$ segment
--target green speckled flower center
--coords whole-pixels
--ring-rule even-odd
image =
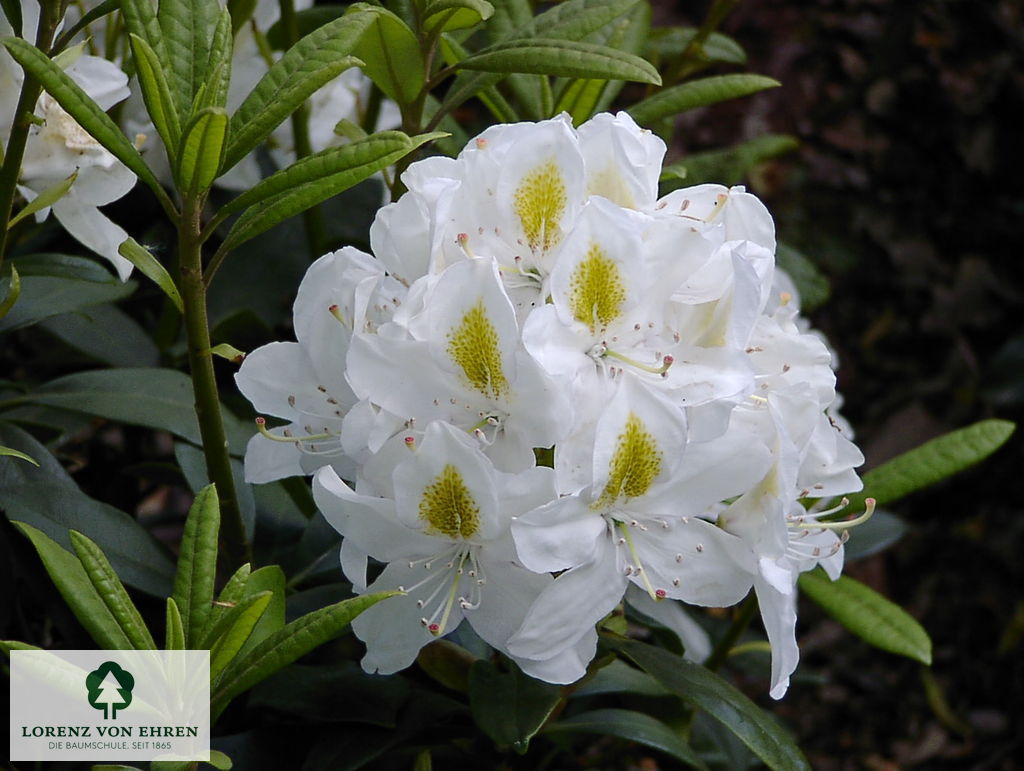
[[[488,316],[482,299],[466,313],[461,321],[448,335],[447,351],[453,362],[461,369],[465,379],[472,388],[489,398],[499,398],[508,393],[509,385],[503,370],[498,334]]]
[[[642,421],[636,414],[631,412],[628,416],[622,433],[618,436],[615,451],[609,465],[609,477],[603,492],[595,504],[596,508],[602,508],[621,498],[635,498],[645,494],[658,476],[662,467],[662,453],[658,450],[657,443],[653,435],[647,431]]]
[[[558,243],[560,236],[559,222],[564,214],[567,202],[567,189],[560,170],[554,159],[549,159],[530,170],[522,179],[514,194],[513,209],[520,222],[528,246],[534,251],[546,252]]]
[[[617,264],[596,244],[592,244],[586,256],[575,268],[570,278],[569,301],[570,309],[575,319],[588,326],[593,334],[605,328],[621,315],[621,308],[626,299],[626,290]]]
[[[427,532],[436,535],[442,535],[452,539],[462,538],[467,540],[478,532],[480,524],[480,510],[457,468],[451,464],[447,464],[433,482],[425,488],[419,507],[419,517],[426,525]]]

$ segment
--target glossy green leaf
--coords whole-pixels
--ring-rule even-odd
[[[383,7],[362,3],[354,3],[345,19],[354,16],[368,16],[373,19],[361,37],[354,52],[363,62],[362,69],[386,95],[401,105],[409,104],[417,98],[424,85],[423,61],[419,43],[414,33],[401,18]]]
[[[55,41],[52,51],[63,51],[67,44],[80,32],[84,30],[91,24],[99,19],[120,9],[123,0],[105,0],[83,14],[74,24],[67,29],[61,31],[61,35]]]
[[[239,364],[244,360],[246,353],[227,343],[221,343],[211,348],[210,353],[233,363]]]
[[[157,60],[166,65],[169,61],[163,40],[163,32],[157,16],[157,5],[149,0],[121,0],[121,9],[125,24],[130,35],[134,35],[145,41],[157,56]]]
[[[226,107],[232,68],[233,42],[232,19],[228,9],[222,9],[215,28],[211,45],[210,63],[204,84],[205,88],[201,107]]]
[[[472,27],[490,18],[495,12],[494,6],[485,0],[426,0],[422,15],[424,20],[423,27],[429,34],[434,34],[439,31],[449,32],[454,30]]]
[[[233,762],[225,753],[211,749],[209,759],[207,762],[219,771],[230,771],[233,767]]]
[[[651,52],[665,58],[671,58],[681,55],[690,45],[699,30],[693,27],[676,27],[674,28],[658,28],[652,33],[650,43]],[[741,46],[732,38],[719,32],[712,32],[705,41],[700,52],[708,63],[723,63],[739,65],[747,64],[747,57]]]
[[[134,649],[145,650],[156,650],[155,643],[139,612],[101,549],[87,537],[76,531],[72,530],[69,535],[76,554],[94,588],[110,614],[119,625]]]
[[[13,650],[42,650],[40,647],[18,641],[8,640],[0,640],[0,648],[5,654],[9,654]]]
[[[820,568],[800,575],[799,584],[800,590],[853,633],[875,647],[930,665],[932,660],[932,645],[928,634],[918,622],[900,607],[863,584],[847,576],[841,576],[833,582]]]
[[[41,267],[41,271],[31,274],[26,273],[22,267],[22,259],[11,264],[12,276],[0,279],[0,295],[8,299],[3,305],[9,305],[6,315],[0,313],[0,333],[31,325],[49,317],[121,299],[133,293],[138,284],[131,281],[122,283],[105,270],[83,277],[73,276],[73,266],[91,262],[83,258],[69,258],[72,266],[72,271],[63,272],[67,265],[56,262],[51,266]],[[17,300],[17,305],[11,300],[12,296]]]
[[[160,368],[125,368],[86,371],[51,380],[25,396],[26,401],[90,414],[130,424],[168,431],[197,445],[202,443],[195,414],[191,380],[182,372]],[[254,431],[226,411],[223,415],[232,453],[241,454]]]
[[[918,490],[925,488],[974,465],[998,450],[1012,435],[1016,427],[1013,422],[997,419],[984,420],[929,441],[863,474],[864,488],[862,492],[847,496],[851,501],[848,511],[862,510],[865,497],[874,497],[878,506],[894,502]]]
[[[187,649],[187,643],[180,611],[173,597],[168,597],[166,605],[166,626],[165,649],[170,650],[183,650]]]
[[[608,637],[605,641],[650,674],[665,687],[688,703],[704,711],[734,734],[759,758],[770,768],[780,771],[810,770],[810,765],[788,733],[766,713],[728,682],[707,669],[664,650],[642,642]]]
[[[65,179],[46,189],[32,200],[15,215],[10,220],[8,224],[9,229],[25,218],[41,210],[51,206],[65,195],[71,188],[77,178],[78,174],[77,168],[72,174]]]
[[[168,152],[171,165],[175,165],[181,134],[181,121],[175,99],[171,93],[163,65],[156,53],[147,41],[135,34],[130,34],[130,42],[136,66],[136,71],[147,111]]]
[[[548,725],[544,730],[544,734],[583,733],[616,737],[641,744],[665,753],[693,768],[708,769],[707,765],[681,737],[679,733],[662,722],[644,713],[622,709],[609,708],[589,711],[569,717]]]
[[[493,85],[480,87],[475,96],[482,101],[497,121],[502,122],[515,122],[519,120],[519,116],[498,89]],[[440,49],[447,65],[453,65],[470,56],[470,52],[451,36],[443,36],[440,42]],[[510,75],[510,83],[518,77],[536,79],[540,76],[520,76]],[[489,74],[478,73],[482,77],[493,77]],[[494,75],[495,82],[503,76]]]
[[[358,66],[363,63],[352,55],[358,41],[373,19],[370,14],[351,14],[322,26],[300,40],[293,46],[271,67],[232,116],[223,170],[229,170],[259,144],[315,91],[351,66]]]
[[[558,704],[561,697],[561,687],[530,678],[515,667],[506,672],[501,671],[488,661],[478,659],[470,668],[468,688],[470,708],[477,725],[492,739],[499,748],[511,747],[520,753],[525,753],[533,736],[538,732]]]
[[[17,458],[28,462],[38,467],[40,464],[28,454],[5,446],[0,446],[0,456],[3,456]]]
[[[10,277],[8,280],[8,284],[0,302],[0,320],[4,319],[17,302],[21,293],[21,278],[16,268],[13,264],[10,269]]]
[[[191,195],[208,190],[219,173],[227,145],[227,133],[229,122],[227,112],[221,107],[207,107],[202,110],[192,119],[183,132],[177,155],[176,178],[180,189]]]
[[[78,558],[60,546],[41,531],[23,522],[16,522],[15,526],[31,541],[56,587],[73,613],[95,642],[104,649],[133,649],[133,644],[101,598]]]
[[[233,698],[320,645],[340,635],[355,617],[371,606],[398,593],[391,591],[360,596],[334,604],[308,614],[287,625],[263,641],[247,654],[236,658],[221,674],[213,686],[211,698],[211,717],[215,719]]]
[[[160,360],[160,352],[147,331],[129,315],[114,305],[106,304],[48,318],[40,323],[39,327],[91,359],[115,367],[149,367],[157,365]]]
[[[72,529],[82,532],[101,547],[122,580],[134,587],[155,596],[166,596],[170,589],[175,567],[168,554],[136,520],[118,509],[90,498],[82,492],[54,456],[28,433],[13,425],[0,422],[0,444],[30,455],[39,463],[38,467],[24,463],[0,463],[0,488],[3,492],[2,505],[8,518],[25,522],[40,530],[66,550],[72,549],[68,533]]]
[[[224,631],[216,635],[210,649],[210,674],[213,679],[228,665],[249,638],[255,625],[266,609],[273,597],[273,592],[263,592],[247,597],[227,613]]]
[[[42,52],[22,39],[6,38],[2,42],[17,62],[41,82],[44,88],[77,122],[81,127],[101,144],[160,196],[164,196],[163,190],[154,174],[145,163],[138,151],[109,116],[68,76]]]
[[[246,583],[251,572],[251,566],[248,562],[239,567],[223,587],[212,606],[211,612],[201,636],[201,648],[209,649],[213,630],[223,616],[243,598]]]
[[[219,597],[212,605],[217,614],[211,614],[197,647],[201,649],[211,649],[216,642],[226,634],[239,617],[240,612],[250,607],[259,598],[261,606],[260,612],[249,626],[246,633],[246,638],[240,641],[236,652],[247,639],[252,627],[259,616],[264,612],[272,597],[275,592],[267,590],[239,596],[229,601],[225,601]]]
[[[244,641],[238,655],[244,656],[263,641],[279,631],[285,626],[286,614],[285,598],[287,581],[283,571],[278,565],[268,565],[251,572],[245,584],[242,596],[237,603],[243,604],[248,598],[264,592],[270,592],[272,596],[270,602],[265,611],[258,619],[248,639]]]
[[[250,192],[242,195],[238,199],[257,194],[262,195],[268,190],[283,188],[281,192],[259,201],[244,212],[233,225],[221,248],[225,251],[232,249],[281,222],[349,188],[406,155],[424,143],[444,134],[424,134],[411,139],[396,132],[384,132],[352,144],[329,149],[301,159],[288,168],[268,178]],[[304,178],[310,181],[288,183],[290,179],[299,180]]]
[[[616,659],[609,664],[599,669],[592,678],[588,679],[582,686],[573,690],[573,697],[623,692],[640,694],[650,696],[664,696],[670,694],[656,680],[647,673],[629,665],[620,659]]]
[[[793,280],[800,297],[800,309],[805,312],[821,306],[826,302],[830,294],[830,287],[828,281],[811,260],[805,255],[791,246],[779,242],[776,252],[776,262]]]
[[[741,182],[751,169],[763,162],[793,151],[800,147],[797,138],[787,135],[768,134],[763,136],[737,144],[730,148],[693,154],[676,163],[664,167],[661,176],[661,190],[665,192],[681,187],[709,183],[732,185]]]
[[[211,54],[210,43],[219,12],[219,4],[203,0],[160,0],[157,16],[167,57],[166,64],[167,80],[178,109],[179,115],[186,116],[190,114],[194,98],[205,81]]]
[[[178,310],[183,313],[183,301],[175,283],[166,269],[148,250],[132,238],[128,239],[120,244],[118,250],[119,254],[129,260],[141,272],[155,283],[173,303]]]
[[[197,646],[211,614],[215,583],[220,519],[220,508],[216,488],[211,484],[202,490],[196,497],[190,509],[186,522],[181,544],[175,581],[173,597],[181,613],[182,624],[187,642],[191,649]]]
[[[737,73],[709,77],[684,83],[664,89],[630,107],[628,111],[640,125],[650,125],[661,119],[671,117],[688,110],[746,96],[770,88],[781,86],[777,80],[757,74]]]
[[[458,68],[494,72],[522,72],[580,78],[620,79],[656,84],[662,83],[660,76],[650,63],[636,56],[603,46],[574,41],[551,38],[534,38],[508,41],[493,46],[460,62]]]

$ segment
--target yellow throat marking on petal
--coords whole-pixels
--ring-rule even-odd
[[[588,195],[599,195],[624,208],[637,209],[636,202],[631,190],[620,171],[610,164],[602,171],[593,174],[588,183]]]
[[[592,244],[586,256],[575,268],[570,279],[569,305],[574,318],[589,327],[592,333],[606,327],[621,315],[621,307],[626,299],[626,290],[617,264],[596,244]]]
[[[458,469],[453,464],[447,464],[432,483],[426,487],[419,505],[419,517],[426,525],[427,532],[436,535],[440,534],[452,539],[469,538],[476,534],[480,525],[480,510],[465,483]]]
[[[656,438],[647,431],[641,419],[631,411],[628,416],[622,433],[618,436],[615,451],[609,465],[609,477],[604,490],[600,497],[595,503],[595,507],[602,508],[621,498],[635,498],[645,494],[659,474],[662,467],[662,454],[658,449]]]
[[[558,224],[565,211],[567,203],[567,187],[557,163],[552,158],[534,167],[523,176],[515,192],[513,200],[513,209],[519,220],[526,238],[527,245],[534,251],[547,252],[560,241],[560,230]]]
[[[482,297],[463,317],[460,323],[449,332],[447,352],[456,365],[462,369],[465,378],[473,389],[491,398],[499,398],[508,392],[509,385],[503,371],[498,334],[487,314]]]

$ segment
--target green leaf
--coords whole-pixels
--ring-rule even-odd
[[[194,116],[183,132],[177,155],[176,179],[181,190],[192,196],[208,190],[218,175],[222,164],[227,144],[227,133],[229,122],[227,112],[221,107],[206,107]]]
[[[258,202],[244,212],[233,225],[221,247],[222,251],[227,251],[264,232],[279,223],[349,188],[406,155],[422,144],[443,135],[436,133],[407,138],[396,146],[395,137],[400,132],[382,132],[355,143],[328,149],[302,159],[286,169],[266,179],[250,192],[242,195],[240,199],[284,186],[288,179],[308,179]]]
[[[730,148],[693,154],[676,163],[663,168],[661,176],[661,188],[663,193],[684,186],[691,186],[711,182],[730,185],[740,182],[752,168],[763,162],[795,150],[800,146],[797,138],[787,135],[768,134],[763,136],[737,144]]]
[[[143,650],[156,650],[155,643],[139,612],[101,549],[87,537],[76,531],[72,530],[69,535],[76,554],[94,588],[115,621],[120,626],[134,649]]]
[[[213,685],[211,705],[211,718],[216,719],[231,700],[265,678],[322,644],[340,635],[353,619],[365,610],[380,601],[399,593],[390,591],[356,597],[326,607],[308,614],[287,625],[263,641],[247,654],[232,661]]]
[[[233,766],[233,762],[225,753],[211,749],[208,761],[205,761],[220,771],[230,771]]]
[[[300,38],[331,22],[344,15],[347,10],[347,6],[334,4],[318,5],[295,12],[296,31]],[[289,43],[284,26],[279,18],[266,32],[267,43],[275,50],[280,50],[288,47]]]
[[[0,456],[5,456],[18,458],[28,462],[38,467],[40,465],[37,461],[27,454],[17,450],[4,446],[0,446]]]
[[[98,593],[78,558],[65,550],[41,531],[23,522],[12,522],[33,544],[53,582],[73,613],[95,642],[103,648],[109,650],[133,648],[132,642],[112,614]]]
[[[46,90],[77,122],[83,129],[117,158],[160,196],[165,196],[159,181],[143,160],[138,151],[109,116],[68,76],[42,52],[22,39],[7,38],[2,41],[16,61],[27,71],[37,78]]]
[[[454,30],[470,28],[490,18],[495,12],[494,6],[485,0],[426,0],[422,15],[424,20],[423,28],[429,35],[439,31],[449,32]]]
[[[246,353],[227,343],[221,343],[211,348],[210,353],[233,363],[239,364],[244,360]]]
[[[776,252],[776,262],[793,280],[799,293],[801,310],[805,312],[821,306],[826,302],[830,294],[830,287],[828,281],[811,260],[805,255],[791,246],[779,243]]]
[[[164,266],[144,247],[131,237],[119,245],[118,250],[119,254],[127,259],[146,276],[155,282],[164,293],[173,303],[180,313],[184,313],[183,301],[174,281]]]
[[[175,165],[181,134],[181,121],[174,98],[171,93],[162,62],[148,42],[136,34],[130,34],[130,42],[136,66],[136,71],[148,113],[167,150],[171,166]]]
[[[215,486],[211,484],[202,490],[196,497],[189,511],[182,539],[175,580],[173,597],[181,612],[182,624],[189,648],[197,647],[203,631],[211,614],[215,582],[220,515],[219,502]]]
[[[847,576],[842,576],[832,582],[821,568],[799,575],[799,587],[804,593],[850,631],[868,643],[883,650],[910,658],[930,666],[932,659],[932,645],[928,634],[918,622],[900,607],[861,583]]]
[[[60,37],[55,41],[52,51],[62,51],[69,42],[80,32],[97,20],[120,9],[123,0],[104,0],[81,16],[76,23],[66,30],[62,31]]]
[[[261,142],[314,92],[349,67],[363,64],[351,54],[360,38],[374,18],[368,14],[349,14],[317,29],[297,42],[272,66],[246,98],[231,119],[228,144],[222,171],[226,171],[235,165]]]
[[[190,115],[193,100],[204,82],[211,55],[210,43],[220,6],[207,0],[160,0],[157,16],[167,57],[167,78],[171,92],[175,99],[180,116]]]
[[[550,38],[517,39],[500,43],[462,61],[457,66],[462,69],[509,73],[520,72],[582,78],[619,79],[660,85],[661,77],[650,63],[636,56],[607,47],[575,41]]]
[[[259,618],[251,634],[241,647],[238,656],[245,656],[260,643],[285,627],[286,609],[285,605],[286,585],[286,578],[282,569],[277,565],[268,565],[250,573],[245,585],[239,604],[244,603],[247,598],[268,591],[273,595],[269,605]]]
[[[230,15],[231,19],[231,30],[232,36],[236,35],[242,27],[246,26],[251,18],[252,18],[258,4],[257,0],[228,0],[226,8]]]
[[[40,647],[18,641],[6,640],[0,640],[0,650],[9,655],[10,651],[15,650],[43,650]]]
[[[232,72],[233,38],[231,15],[227,9],[222,9],[216,26],[211,44],[211,57],[207,75],[204,83],[205,89],[201,107],[214,107],[225,108],[227,104],[229,86]]]
[[[584,712],[548,725],[544,730],[544,734],[573,733],[585,733],[603,736],[613,736],[644,745],[665,753],[696,769],[708,769],[707,765],[681,737],[679,733],[660,721],[644,713],[629,710],[609,708]]]
[[[648,674],[627,664],[620,659],[616,659],[609,664],[599,669],[593,677],[585,682],[582,686],[573,690],[573,697],[625,692],[653,696],[665,696],[669,693]]]
[[[158,368],[125,368],[86,371],[52,380],[24,397],[25,401],[86,413],[130,424],[168,431],[197,445],[202,442],[195,414],[191,380],[183,373],[174,370]],[[241,454],[253,431],[226,410],[223,414],[232,453]]]
[[[361,3],[354,3],[346,17],[367,15],[373,20],[361,36],[354,52],[363,62],[362,69],[386,95],[401,105],[411,104],[417,97],[424,86],[424,66],[419,43],[413,31],[395,14],[382,7]]]
[[[219,622],[228,612],[233,607],[243,598],[246,584],[251,572],[251,566],[248,562],[238,568],[222,589],[216,600],[212,605],[211,613],[207,621],[206,627],[202,630],[200,647],[207,650],[210,646],[213,631]]]
[[[3,11],[12,29],[16,35],[22,34],[23,22],[21,4],[21,0],[0,0],[0,5],[2,5]]]
[[[873,497],[879,506],[896,501],[918,490],[925,488],[974,465],[995,452],[1010,438],[1016,427],[1013,422],[997,419],[984,420],[929,441],[863,474],[863,492],[847,496],[851,501],[849,510],[854,511],[863,508],[865,498]]]
[[[25,453],[38,460],[38,467],[23,463],[0,463],[0,488],[3,492],[2,505],[8,519],[23,521],[40,530],[64,548],[70,550],[69,530],[74,529],[86,534],[102,548],[123,581],[154,596],[167,596],[172,581],[174,566],[166,552],[137,521],[122,511],[88,497],[82,492],[53,455],[29,434],[13,425],[0,422],[0,444]]]
[[[77,168],[70,176],[43,191],[11,218],[8,224],[8,229],[13,227],[24,218],[52,205],[64,196],[71,188],[78,176]]]
[[[788,733],[747,697],[723,679],[705,668],[662,649],[636,641],[605,637],[605,642],[632,660],[667,688],[688,703],[704,711],[734,734],[758,757],[770,768],[785,771],[810,770],[810,765]]]
[[[499,748],[510,746],[521,754],[526,752],[532,737],[538,732],[557,705],[561,697],[561,687],[528,677],[516,667],[507,672],[502,672],[488,661],[478,660],[470,667],[468,693],[471,711],[477,724],[495,743]]]
[[[41,328],[91,359],[116,367],[140,367],[155,366],[160,361],[160,352],[145,329],[130,316],[113,305],[100,305],[71,313],[51,317],[39,323]]]
[[[165,649],[170,650],[185,650],[187,645],[181,615],[176,602],[173,597],[168,597],[166,605],[166,628]]]
[[[0,300],[0,320],[4,319],[19,299],[21,292],[21,279],[16,267],[12,265],[8,283],[8,287],[4,293],[2,302]]]
[[[249,638],[256,624],[274,596],[272,592],[263,592],[246,598],[228,613],[225,630],[214,638],[210,651],[210,678],[216,678],[232,660]]]
[[[630,107],[628,111],[640,125],[651,125],[661,119],[671,117],[691,109],[741,97],[781,85],[778,81],[772,78],[754,74],[737,73],[710,77],[684,83],[664,89]]]
[[[698,30],[692,27],[676,27],[674,28],[659,28],[652,33],[649,47],[651,52],[665,58],[671,58],[679,56],[689,47]],[[733,39],[719,32],[712,32],[705,41],[701,52],[708,63],[724,63],[740,65],[746,64],[747,57],[741,46]]]

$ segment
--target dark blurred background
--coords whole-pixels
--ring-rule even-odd
[[[1024,211],[1024,3],[1011,1],[929,0],[743,0],[720,28],[748,50],[748,70],[776,77],[783,87],[685,115],[684,144],[672,153],[703,151],[772,132],[796,135],[800,150],[760,168],[747,185],[765,199],[776,218],[780,238],[806,253],[829,279],[832,299],[810,316],[838,351],[845,415],[852,421],[870,467],[942,433],[986,417],[1024,418],[1024,271],[1020,270]],[[806,604],[801,608],[801,674],[777,711],[796,727],[816,769],[1024,769],[1024,525],[1023,444],[1020,430],[994,458],[957,477],[892,507],[910,526],[906,536],[884,553],[850,565],[848,571],[907,608],[932,635],[935,651],[931,678],[915,663],[869,648]],[[656,20],[666,24],[697,24],[710,4],[662,2]]]

